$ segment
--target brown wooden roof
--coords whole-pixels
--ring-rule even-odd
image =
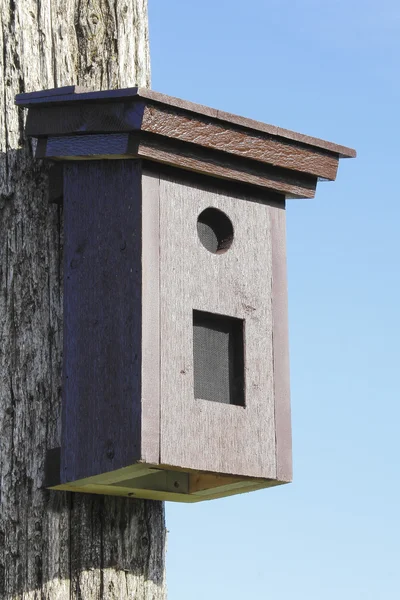
[[[270,189],[289,197],[313,197],[318,179],[335,180],[339,158],[355,157],[356,153],[353,149],[277,127],[168,96],[147,89],[131,88],[96,92],[74,86],[22,94],[16,96],[16,104],[29,109],[26,129],[27,135],[40,138],[36,156],[55,159],[92,158],[122,158],[137,157],[224,179],[228,179]]]

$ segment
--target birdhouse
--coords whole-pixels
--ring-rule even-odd
[[[193,502],[288,483],[292,476],[285,239],[285,202],[287,198],[313,198],[318,179],[335,180],[339,158],[356,156],[351,149],[142,89],[127,89],[97,92],[70,87],[18,95],[17,105],[28,108],[26,134],[36,139],[35,156],[61,165],[52,172],[60,175],[61,188],[52,195],[63,200],[64,230],[64,328],[62,434],[61,448],[50,450],[47,462],[47,486],[61,490]]]

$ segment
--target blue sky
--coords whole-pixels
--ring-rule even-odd
[[[388,600],[400,598],[399,438],[400,408],[399,376],[400,300],[399,267],[400,204],[397,189],[399,152],[400,62],[400,3],[392,1],[348,0],[212,0],[149,0],[153,89],[356,148],[358,159],[341,161],[337,182],[319,184],[315,200],[290,200],[287,205],[290,346],[294,458],[294,484],[197,505],[167,504],[168,547],[167,576],[170,600],[272,599],[277,600]]]

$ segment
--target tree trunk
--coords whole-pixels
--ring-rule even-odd
[[[2,103],[0,114],[0,330],[0,599],[134,599],[158,600],[165,597],[164,574],[164,516],[162,503],[47,491],[43,486],[46,449],[60,446],[61,365],[62,355],[62,207],[48,203],[47,166],[34,160],[24,133],[24,111],[13,106],[16,93],[75,84],[101,89],[149,84],[147,0],[0,0],[2,23],[0,35],[3,51],[0,61],[0,87]]]

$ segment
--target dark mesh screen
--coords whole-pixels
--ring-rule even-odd
[[[216,233],[208,223],[198,221],[197,226],[198,235],[202,243],[206,249],[213,253],[217,253],[219,246],[219,242]]]
[[[194,392],[195,398],[204,399],[224,403],[244,406],[244,365],[243,320],[200,311],[193,311],[194,378]]]

